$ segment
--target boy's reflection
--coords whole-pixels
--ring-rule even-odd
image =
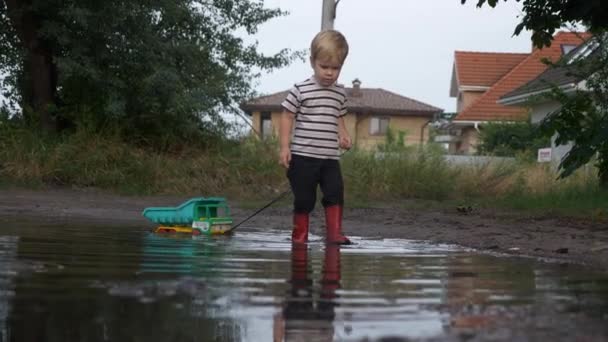
[[[315,293],[308,260],[308,249],[306,244],[294,243],[292,247],[292,263],[291,286],[281,316],[276,319],[274,341],[332,341],[334,334],[333,319],[334,321],[337,295],[336,290],[340,288],[340,246],[329,244],[325,246],[324,260],[322,271],[321,288],[319,293]]]

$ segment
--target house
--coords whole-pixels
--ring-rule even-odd
[[[576,72],[573,62],[584,59],[591,58],[600,53],[599,45],[596,39],[590,39],[585,42],[564,56],[565,61],[562,65],[547,69],[537,77],[518,88],[501,96],[498,102],[502,105],[525,108],[530,112],[530,118],[532,123],[539,123],[548,115],[562,107],[558,101],[547,96],[555,86],[567,94],[579,90],[585,90],[585,81],[581,75],[580,71]],[[557,135],[554,135],[551,140],[551,162],[558,164],[565,155],[572,148],[571,144],[556,146],[555,141]]]
[[[481,127],[488,122],[508,122],[528,120],[528,109],[524,107],[512,106],[507,106],[498,102],[503,95],[518,88],[541,74],[548,67],[542,60],[547,59],[555,62],[564,54],[575,48],[582,43],[590,36],[586,33],[566,32],[558,32],[555,36],[551,46],[540,49],[533,49],[531,53],[498,53],[455,51],[450,92],[450,96],[457,98],[457,114],[452,120],[448,128],[449,139],[443,138],[445,142],[449,143],[449,152],[456,154],[475,154]]]
[[[346,87],[347,99],[347,115],[345,119],[346,127],[353,141],[353,146],[360,149],[373,150],[377,145],[385,142],[388,129],[394,132],[405,132],[404,140],[406,145],[425,144],[429,139],[429,123],[443,110],[428,104],[379,88],[361,88],[361,81],[355,79],[352,83],[352,87]],[[287,90],[269,95],[256,98],[241,104],[241,108],[252,120],[253,133],[262,138],[273,136],[278,136],[280,117],[282,110],[281,104],[288,92]]]

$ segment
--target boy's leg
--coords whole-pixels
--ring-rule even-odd
[[[308,241],[309,221],[309,214],[314,208],[316,200],[316,189],[319,182],[320,166],[319,159],[300,156],[296,155],[292,155],[290,166],[287,172],[287,176],[290,182],[291,188],[294,195],[294,208],[293,221],[292,242],[300,243],[304,243]]]
[[[326,227],[326,242],[330,243],[345,244],[350,244],[351,242],[347,237],[342,234],[342,229],[343,193],[343,181],[339,161],[335,160],[324,160],[320,175],[320,184],[323,195],[322,203],[325,209]]]

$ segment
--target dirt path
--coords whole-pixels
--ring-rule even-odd
[[[408,209],[384,207],[358,209],[346,208],[344,222],[345,234],[368,237],[401,238],[455,244],[496,253],[503,253],[546,258],[563,262],[582,263],[608,271],[608,224],[547,217],[524,217],[516,214],[474,210],[467,214],[459,213],[456,208],[440,209]],[[153,206],[174,206],[189,198],[176,196],[132,197],[115,195],[93,190],[73,190],[57,189],[38,191],[0,189],[0,221],[37,220],[48,223],[95,224],[118,226],[140,226],[144,229],[155,226],[140,215],[142,208]],[[277,229],[290,229],[290,206],[268,208],[239,228],[244,230],[250,227],[267,227]],[[311,218],[311,231],[322,236],[323,214],[318,209]],[[243,209],[231,201],[232,211],[235,222],[239,222],[256,210]]]

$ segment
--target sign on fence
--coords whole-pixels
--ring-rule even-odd
[[[542,149],[538,149],[537,157],[537,161],[540,163],[547,162],[551,162],[552,158],[552,148],[540,148]]]

